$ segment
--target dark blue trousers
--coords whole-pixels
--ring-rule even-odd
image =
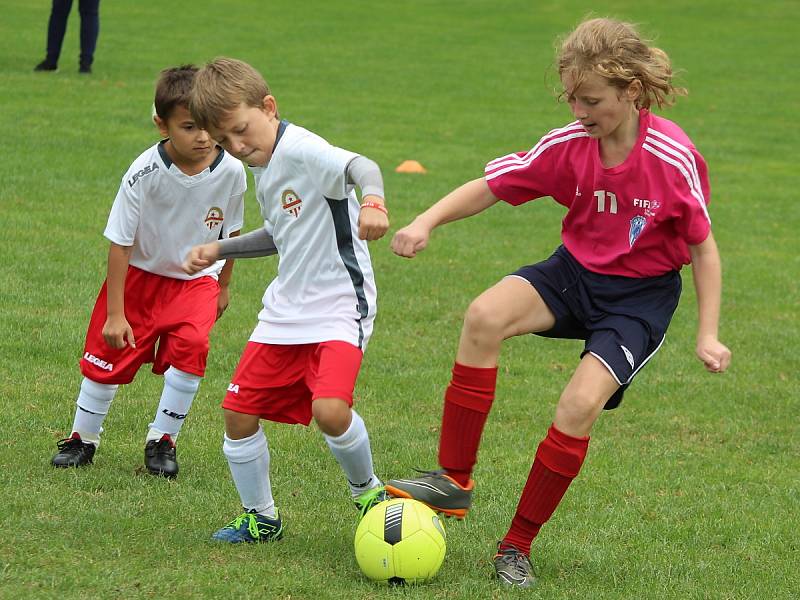
[[[81,25],[80,34],[80,65],[85,66],[91,66],[99,33],[99,0],[78,0]],[[55,65],[59,59],[73,0],[53,0],[51,13],[48,28],[47,51],[47,61]]]

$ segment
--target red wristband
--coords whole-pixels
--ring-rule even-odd
[[[382,212],[388,216],[388,209],[382,204],[376,202],[370,201],[365,201],[359,206],[362,208],[373,208],[378,210]]]

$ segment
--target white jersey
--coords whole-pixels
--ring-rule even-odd
[[[376,310],[376,288],[367,242],[358,238],[359,203],[353,186],[347,184],[346,169],[349,162],[359,155],[331,145],[320,137],[300,127],[281,121],[273,153],[267,167],[251,167],[255,177],[256,194],[267,231],[273,236],[279,255],[278,274],[265,291],[258,323],[250,339],[255,342],[277,344],[301,344],[336,340],[345,341],[365,350],[371,333]]]
[[[192,176],[185,175],[170,159],[161,141],[142,153],[133,163],[124,176],[112,207],[104,234],[110,241],[122,246],[133,246],[130,256],[130,264],[148,272],[177,279],[189,280],[208,275],[216,278],[226,261],[219,261],[195,275],[187,275],[180,267],[193,246],[229,237],[230,233],[241,230],[243,223],[243,196],[246,190],[246,173],[241,162],[222,150],[212,164],[200,173]]]

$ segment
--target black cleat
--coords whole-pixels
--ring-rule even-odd
[[[532,587],[535,583],[535,578],[529,557],[512,545],[502,548],[498,542],[498,551],[493,558],[493,562],[497,577],[503,585],[510,587],[523,588],[527,588]]]
[[[178,475],[179,467],[177,461],[175,445],[168,434],[164,434],[161,439],[148,441],[145,447],[145,465],[148,472],[153,475],[160,475],[169,478],[174,478]]]
[[[91,65],[83,64],[82,63],[79,67],[79,73],[84,74],[91,74],[92,70]]]
[[[77,432],[73,432],[70,437],[60,440],[57,444],[59,452],[52,458],[51,462],[53,466],[61,468],[76,467],[91,464],[97,447],[93,443],[83,442],[80,436]]]
[[[41,62],[35,66],[34,71],[46,71],[53,72],[58,70],[57,64],[49,61],[45,59]]]

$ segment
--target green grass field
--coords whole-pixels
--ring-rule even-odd
[[[274,260],[239,261],[235,270],[231,306],[214,331],[208,373],[180,439],[181,476],[175,483],[142,474],[143,438],[160,394],[161,380],[145,370],[116,396],[93,468],[58,472],[49,465],[56,441],[69,433],[80,375],[76,368],[91,308],[104,276],[107,244],[101,234],[121,177],[132,160],[158,137],[149,119],[154,80],[162,67],[227,55],[249,61],[266,75],[285,118],[378,161],[383,167],[392,220],[389,236],[371,244],[382,307],[357,388],[357,405],[370,429],[377,468],[383,477],[407,476],[412,467],[434,467],[441,406],[464,311],[472,297],[518,266],[544,259],[558,242],[562,209],[546,199],[518,209],[500,205],[475,218],[438,229],[427,252],[411,262],[398,259],[388,249],[392,233],[456,185],[480,175],[487,159],[530,147],[543,133],[572,119],[554,99],[553,42],[590,11],[636,21],[671,55],[691,95],[665,114],[682,125],[709,161],[713,194],[710,210],[726,270],[721,338],[734,352],[733,366],[725,376],[708,376],[694,357],[695,300],[687,268],[685,292],[665,345],[629,391],[621,408],[599,419],[585,468],[533,548],[539,583],[530,598],[797,598],[800,594],[798,386],[798,283],[797,120],[800,109],[795,28],[800,16],[798,2],[635,1],[534,3],[521,0],[374,3],[350,2],[104,2],[94,75],[77,74],[78,14],[74,6],[58,74],[32,73],[43,54],[49,1],[6,0],[0,27],[0,120],[4,141],[0,166],[1,261],[0,313],[0,598],[499,598],[507,594],[490,578],[493,544],[505,533],[532,459],[582,344],[529,337],[508,341],[502,356],[497,401],[489,420],[477,470],[474,509],[465,522],[447,521],[448,552],[440,575],[428,585],[405,589],[383,589],[361,577],[351,549],[356,520],[342,476],[317,429],[268,425],[276,499],[286,519],[287,535],[279,544],[242,547],[212,546],[208,536],[240,510],[221,449],[223,425],[219,403],[256,317],[264,287],[275,273]],[[422,177],[392,171],[404,159],[419,159],[430,171]],[[251,184],[245,230],[259,224]]]

